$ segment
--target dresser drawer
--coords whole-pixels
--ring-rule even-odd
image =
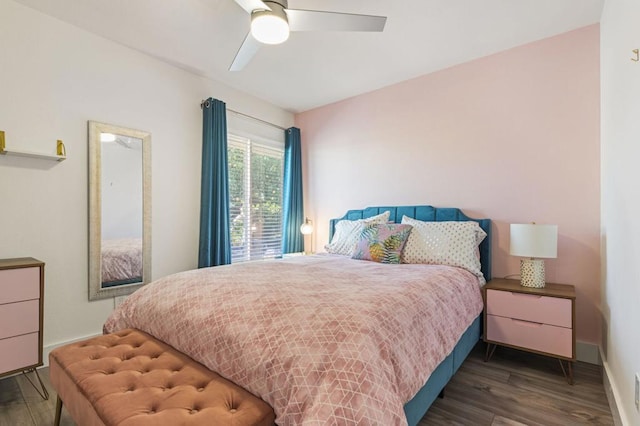
[[[486,339],[492,342],[501,343],[545,353],[569,358],[573,358],[573,342],[572,329],[544,324],[528,322],[515,319],[491,315],[487,315],[487,334]]]
[[[537,295],[490,289],[487,289],[486,296],[487,314],[558,326],[561,327],[572,328],[572,301],[569,299]]]
[[[30,267],[28,268],[6,269],[0,271],[0,304],[4,304],[19,301],[38,299],[40,296],[40,267]]]
[[[19,336],[0,340],[0,374],[10,371],[21,369],[39,364],[39,332]]]
[[[39,331],[39,299],[0,305],[0,339],[6,338]]]

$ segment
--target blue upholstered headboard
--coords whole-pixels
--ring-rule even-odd
[[[330,220],[329,241],[333,236],[336,223],[340,220],[354,220],[366,218],[390,211],[390,221],[399,223],[404,215],[418,220],[427,221],[467,221],[472,220],[478,222],[481,228],[488,234],[479,247],[480,252],[481,270],[487,282],[491,279],[491,219],[475,219],[467,217],[459,208],[437,208],[430,206],[396,206],[394,207],[370,207],[360,210],[349,210],[343,217]]]

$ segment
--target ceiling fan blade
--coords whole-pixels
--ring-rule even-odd
[[[231,71],[238,71],[243,69],[250,61],[260,48],[261,44],[251,35],[250,31],[245,38],[232,63],[229,69]]]
[[[264,10],[271,10],[265,3],[260,0],[235,0],[236,3],[241,7],[248,13],[251,14],[253,10],[259,9]]]
[[[383,16],[377,16],[354,14],[321,11],[305,10],[286,9],[286,11],[291,31],[370,31],[379,32],[383,31],[387,18]]]

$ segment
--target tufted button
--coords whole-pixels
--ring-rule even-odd
[[[199,392],[203,392],[204,391],[204,387],[201,387],[196,390]]]
[[[237,411],[237,409],[236,408],[232,408],[228,411],[231,413],[236,413]]]
[[[194,414],[198,412],[198,410],[196,409],[191,409],[190,412],[190,414]]]

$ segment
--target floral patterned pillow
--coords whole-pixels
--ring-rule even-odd
[[[380,223],[386,223],[390,215],[390,210],[381,214],[364,219],[354,220],[344,220],[338,221],[335,227],[335,232],[330,243],[324,246],[328,253],[352,256],[355,247],[358,241],[363,229],[366,225]]]
[[[383,263],[397,264],[401,263],[401,253],[411,232],[412,226],[400,224],[369,224],[364,227],[352,258],[355,259],[366,260]]]

